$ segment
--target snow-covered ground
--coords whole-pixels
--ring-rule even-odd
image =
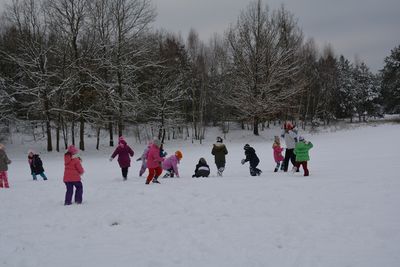
[[[139,162],[133,161],[127,182],[123,182],[116,161],[107,161],[113,149],[104,147],[100,153],[94,150],[82,153],[84,169],[84,205],[63,206],[65,187],[62,181],[63,169],[63,153],[41,153],[49,181],[32,181],[25,153],[30,147],[42,152],[43,145],[16,141],[7,145],[8,155],[13,161],[9,171],[10,190],[0,189],[1,214],[0,219],[0,266],[36,267],[127,266],[253,266],[309,266],[335,267],[342,266],[377,267],[400,266],[400,177],[399,172],[400,124],[381,124],[304,136],[315,144],[311,152],[310,177],[289,173],[273,173],[272,136],[277,133],[277,129],[264,132],[262,137],[253,137],[248,132],[234,131],[228,134],[225,142],[229,151],[224,178],[215,177],[216,169],[209,151],[217,133],[209,132],[203,145],[186,142],[166,143],[166,149],[171,155],[177,148],[183,151],[183,159],[180,166],[181,178],[161,180],[162,185],[144,185],[145,178],[138,178]],[[261,160],[262,177],[250,177],[247,165],[240,165],[245,142],[254,146]],[[205,157],[213,170],[213,177],[195,179],[191,178],[198,157]],[[131,142],[137,159],[145,146]]]

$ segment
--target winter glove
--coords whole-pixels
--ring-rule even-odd
[[[245,159],[242,159],[241,162],[242,165],[245,164],[246,160],[245,162]]]

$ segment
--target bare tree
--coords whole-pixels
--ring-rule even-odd
[[[263,7],[261,0],[259,0],[250,4],[246,10],[241,13],[236,26],[231,27],[227,36],[230,46],[230,51],[232,66],[232,74],[235,80],[232,89],[232,94],[226,98],[226,102],[237,109],[239,118],[253,120],[253,130],[255,135],[259,134],[258,125],[260,121],[274,115],[288,107],[301,90],[301,86],[296,86],[297,80],[301,65],[298,54],[301,43],[300,31],[289,13],[283,10],[271,14],[267,6]]]
[[[42,1],[38,0],[28,0],[18,1],[14,0],[6,13],[9,23],[15,27],[17,32],[17,50],[13,53],[8,53],[4,51],[2,53],[7,59],[15,64],[20,77],[19,81],[15,80],[13,85],[17,92],[23,99],[27,114],[31,114],[31,118],[35,120],[35,116],[42,118],[46,125],[47,145],[47,151],[53,151],[51,131],[51,99],[57,91],[53,88],[51,81],[55,75],[51,69],[52,48],[53,44],[48,29],[48,24],[46,20]]]
[[[123,132],[123,123],[126,116],[135,116],[135,106],[139,101],[137,89],[141,85],[137,78],[138,73],[145,68],[150,67],[155,64],[147,60],[146,56],[149,52],[147,45],[141,38],[148,28],[149,24],[155,19],[155,11],[151,4],[150,0],[114,0],[111,5],[111,9],[113,29],[111,38],[112,46],[112,53],[111,70],[115,73],[116,77],[114,85],[115,94],[113,96],[116,105],[118,128],[118,134],[121,136]],[[131,110],[130,114],[125,114],[127,110]]]

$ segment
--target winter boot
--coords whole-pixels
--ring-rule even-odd
[[[281,162],[278,162],[274,170],[274,172],[278,172],[279,171],[280,163]],[[281,169],[282,169],[282,168],[281,167]]]
[[[158,182],[158,177],[154,177],[152,181],[154,183],[160,184],[159,180]]]

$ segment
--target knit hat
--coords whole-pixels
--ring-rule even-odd
[[[298,139],[300,141],[304,141],[305,139],[303,136],[299,136]]]
[[[204,158],[200,158],[199,161],[200,162],[198,163],[207,164],[206,160]]]
[[[67,150],[67,152],[68,152],[73,155],[78,153],[78,149],[73,145],[70,145]]]
[[[157,139],[154,139],[152,143],[158,147],[162,146],[161,145],[161,141]]]
[[[119,139],[118,143],[119,141],[119,144],[123,143],[121,144],[126,144],[126,141],[124,137],[122,136],[120,136]]]
[[[292,130],[293,128],[293,126],[291,122],[287,122],[284,124],[284,128],[288,130]]]
[[[182,152],[178,150],[178,151],[175,152],[175,156],[180,160],[181,160],[183,156]]]
[[[223,139],[221,137],[217,137],[217,143],[223,143]]]
[[[245,144],[244,148],[245,150],[249,148],[251,146],[249,144]]]

